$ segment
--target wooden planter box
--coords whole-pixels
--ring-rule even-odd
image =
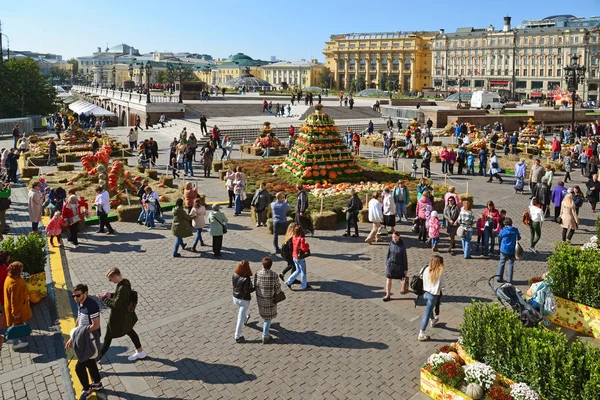
[[[420,368],[420,390],[426,395],[435,400],[473,400],[470,397],[456,389],[442,383],[432,374],[423,368]]]
[[[556,313],[549,317],[553,323],[598,339],[600,339],[600,309],[596,309],[588,306],[565,299],[556,296],[557,308]]]

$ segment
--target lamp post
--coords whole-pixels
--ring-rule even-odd
[[[139,81],[140,88],[138,92],[138,93],[142,93],[142,86],[144,82],[143,80],[144,72],[144,67],[143,62],[142,62],[138,69],[139,69],[140,79],[140,83]]]
[[[133,67],[132,63],[130,63],[128,68],[130,79],[130,81],[134,82],[133,81]],[[133,90],[133,84],[130,88],[130,92],[134,91]]]
[[[146,74],[146,79],[147,103],[151,103],[150,96],[150,76],[152,72],[152,67],[150,63],[150,61],[147,61],[145,68]]]
[[[182,94],[182,82],[183,68],[182,63],[179,63],[178,67],[177,65],[177,71],[179,75],[179,101],[177,102],[182,103],[183,103]]]
[[[174,73],[175,69],[173,65],[169,62],[167,62],[167,70],[169,85],[170,94],[172,95],[174,90],[173,85],[174,87]]]
[[[116,68],[114,65],[112,68],[113,85],[113,90],[117,89],[116,88]]]
[[[461,94],[462,80],[462,76],[460,73],[458,76],[458,101],[459,109],[461,106]]]
[[[571,92],[572,107],[571,120],[571,131],[575,130],[574,129],[575,121],[575,111],[576,91],[579,84],[584,82],[586,67],[578,65],[579,57],[574,54],[571,57],[571,64],[564,67],[565,75],[565,79],[568,88]]]

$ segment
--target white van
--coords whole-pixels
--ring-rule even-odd
[[[495,92],[478,91],[474,91],[472,95],[471,102],[471,108],[482,109],[505,109],[504,103],[501,103],[501,98],[499,94]]]

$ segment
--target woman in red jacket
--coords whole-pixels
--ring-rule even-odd
[[[83,218],[81,207],[77,195],[70,195],[67,201],[64,205],[62,211],[62,216],[67,222],[69,226],[69,235],[67,240],[73,244],[76,249],[78,245],[78,240],[77,236],[79,223]]]
[[[306,290],[308,286],[307,282],[306,263],[305,258],[302,253],[308,252],[310,248],[309,247],[305,240],[305,233],[300,224],[296,225],[292,239],[292,247],[293,245],[292,254],[293,260],[297,270],[289,277],[285,283],[291,290],[291,285],[300,274],[301,281],[301,290]]]
[[[495,242],[495,236],[499,232],[500,226],[500,212],[496,209],[493,201],[488,201],[487,206],[483,214],[483,216],[485,223],[483,234],[483,256],[488,256],[488,248],[489,250],[489,255],[493,255]]]

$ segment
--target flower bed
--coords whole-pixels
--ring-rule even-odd
[[[549,317],[553,323],[595,338],[600,340],[600,309],[594,308],[575,302],[555,296],[557,305],[556,313]]]

